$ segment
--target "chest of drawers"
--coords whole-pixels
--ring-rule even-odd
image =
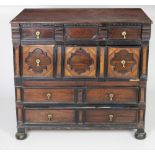
[[[147,70],[149,46],[149,42],[151,30],[151,21],[141,9],[24,9],[20,14],[11,21],[14,58],[14,71],[16,99],[17,127],[16,139],[25,139],[27,130],[38,129],[104,129],[108,130],[113,129],[136,129],[135,137],[138,139],[144,139],[146,135],[144,128],[145,117]]]

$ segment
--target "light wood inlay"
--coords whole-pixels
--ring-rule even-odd
[[[78,46],[80,47],[66,47],[65,56],[65,77],[80,78],[80,77],[85,78],[83,77],[95,78],[96,76],[96,47],[82,47]],[[76,72],[70,65],[69,63],[68,65],[68,60],[72,59],[71,58],[74,54],[75,52],[75,57],[74,59],[73,57],[73,61],[78,61],[73,64],[74,65],[75,65],[77,69],[77,67],[81,68],[82,67],[86,67],[84,72],[80,73]],[[87,54],[86,56],[85,53],[83,55],[77,56],[76,55],[76,51],[80,50],[80,49],[84,50]],[[89,66],[86,65],[88,64],[85,64],[85,58],[91,59],[92,64]],[[84,58],[84,60],[79,60],[79,58],[79,57]],[[75,58],[77,57],[78,57],[78,59]],[[88,56],[89,54],[89,58]]]
[[[21,89],[20,88],[16,88],[16,101],[19,102],[21,101]]]
[[[104,77],[104,58],[105,60],[104,55],[104,48],[102,46],[100,49],[100,77]]]
[[[108,77],[113,78],[139,78],[139,54],[140,50],[139,46],[138,48],[134,47],[136,48],[121,47],[123,48],[111,47],[109,47],[108,50]]]
[[[144,47],[143,48],[143,55],[142,68],[142,74],[145,75],[147,74],[147,51],[148,47],[146,46]]]
[[[15,76],[18,77],[20,76],[20,72],[19,61],[20,57],[19,59],[19,46],[15,46],[17,47],[14,47],[14,54],[15,60],[14,58],[15,64]]]
[[[141,87],[140,90],[140,102],[144,103],[145,101],[145,88]]]
[[[57,77],[61,77],[61,61],[62,57],[60,56],[62,56],[61,52],[62,54],[61,47],[57,47]]]
[[[54,45],[23,45],[23,76],[28,77],[52,77],[53,75],[53,49]],[[36,55],[32,56],[32,58],[31,62],[34,67],[37,66],[36,62],[37,58],[39,61],[38,68],[39,66],[40,65],[42,67],[41,65],[45,65],[44,66],[42,70],[42,72],[34,72],[34,70],[32,70],[31,66],[26,63],[26,60],[34,50],[37,50],[35,49],[39,49],[43,51],[45,56],[43,58],[42,56],[38,57],[36,53]],[[51,60],[50,64],[46,65],[46,58],[49,58],[50,62]]]

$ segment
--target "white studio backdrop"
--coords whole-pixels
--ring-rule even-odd
[[[0,149],[155,149],[155,59],[155,42],[154,44],[155,36],[155,24],[152,25],[152,31],[150,43],[149,66],[148,78],[147,95],[146,126],[147,138],[141,141],[134,139],[134,131],[71,131],[34,131],[28,132],[28,138],[23,141],[19,141],[15,139],[16,127],[15,99],[14,89],[13,60],[13,55],[11,35],[11,27],[9,23],[17,14],[25,8],[31,8],[35,7],[46,8],[64,7],[71,8],[76,7],[85,8],[86,6],[24,6],[12,7],[0,7]],[[131,7],[142,8],[153,21],[155,21],[155,6],[87,6],[88,7],[92,8],[98,7],[102,8],[121,7],[126,8]]]

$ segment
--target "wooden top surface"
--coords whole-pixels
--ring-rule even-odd
[[[144,13],[142,9],[136,8],[125,8],[121,9],[117,8],[104,9],[100,8],[101,9],[95,9],[92,8],[88,9],[25,9],[17,16],[10,22],[13,23],[69,23],[96,23],[144,23],[151,23],[151,19]]]

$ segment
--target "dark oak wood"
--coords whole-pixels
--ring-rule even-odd
[[[17,17],[12,20],[12,23],[18,22],[19,23],[41,23],[39,22],[48,23],[46,22],[55,23],[91,23],[89,24],[96,23],[113,23],[117,22],[121,23],[125,22],[140,23],[151,23],[151,19],[149,19],[147,15],[144,13],[142,9],[136,8],[126,8],[128,9],[121,8],[123,9],[118,8],[102,9],[103,8],[97,9],[92,8],[90,9],[77,9],[73,8],[75,9],[24,9]]]
[[[101,123],[115,123],[113,124],[118,123],[130,123],[137,122],[137,111],[135,110],[87,110],[86,113],[86,122],[89,123],[94,123],[92,124]]]
[[[117,103],[119,104],[124,103],[122,104],[130,103],[134,103],[138,102],[138,89],[136,88],[132,88],[128,87],[130,88],[124,87],[123,89],[122,87],[116,88],[118,87],[114,88],[114,87],[112,88],[91,88],[89,89],[88,87],[86,94],[86,102],[89,103],[111,103],[115,104]]]
[[[64,123],[62,124],[67,123],[74,123],[75,121],[75,112],[72,110],[26,110],[25,113],[25,121],[28,123]]]
[[[109,31],[109,39],[121,39],[126,40],[130,39],[128,40],[133,39],[137,39],[137,40],[141,39],[141,27],[139,26],[132,27],[134,26],[126,27],[125,25],[124,27],[120,26],[122,27],[118,26],[113,26],[115,27],[111,27]],[[123,36],[122,32],[125,32],[126,33],[125,38]]]
[[[25,9],[16,17],[11,22],[13,47],[16,102],[17,129],[16,138],[22,140],[27,137],[26,131],[30,129],[95,129],[136,129],[135,138],[142,139],[146,138],[145,126],[146,90],[148,66],[149,43],[151,32],[151,19],[144,13],[142,9],[136,8],[132,9],[126,8],[96,9],[92,8],[88,9]]]
[[[70,103],[74,103],[74,89],[70,89],[64,88],[66,89],[60,88],[56,88],[50,89],[51,88],[47,89],[24,89],[24,95],[23,93],[24,98],[23,101],[26,102],[38,102],[42,103],[42,102],[59,103],[66,103],[66,104]]]

